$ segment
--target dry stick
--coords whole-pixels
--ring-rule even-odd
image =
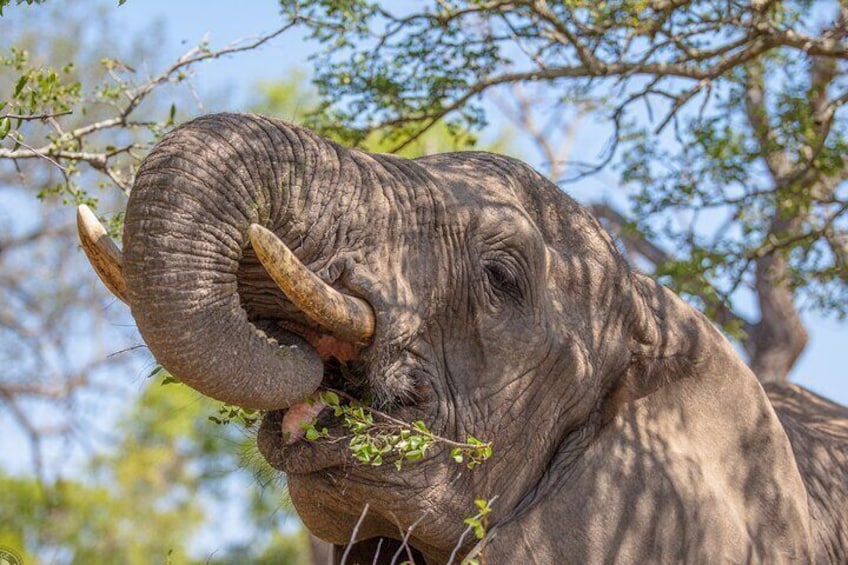
[[[377,565],[379,556],[383,542],[384,538],[380,537],[378,540],[378,542],[374,557],[372,561],[372,565]]]
[[[397,550],[392,559],[391,565],[394,565],[405,548],[411,563],[414,563],[414,557],[412,554],[411,549],[408,543],[409,538],[414,529],[429,512],[430,511],[425,511],[408,529],[403,536],[401,543],[401,547]],[[398,523],[399,530],[403,533],[403,530]]]
[[[446,565],[452,565],[461,546],[462,548],[465,537],[472,531],[472,527],[468,526],[463,532],[460,537],[452,551],[448,561]]]
[[[354,528],[351,534],[350,542],[346,548],[341,561],[341,565],[345,564],[349,556],[349,554],[353,546],[360,527],[363,522],[366,515],[370,507],[369,503],[366,503]]]

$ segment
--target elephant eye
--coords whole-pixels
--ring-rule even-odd
[[[522,288],[514,271],[514,267],[501,261],[489,261],[484,264],[485,275],[489,284],[495,293],[501,298],[507,298],[519,303],[523,298]]]

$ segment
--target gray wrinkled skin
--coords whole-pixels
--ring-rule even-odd
[[[245,232],[252,221],[269,227],[318,275],[339,290],[368,300],[377,318],[376,338],[360,355],[370,401],[402,419],[424,419],[436,434],[462,441],[469,435],[494,442],[494,457],[473,471],[453,462],[442,447],[399,472],[390,464],[372,468],[355,464],[343,442],[281,444],[279,411],[269,411],[257,440],[269,463],[287,472],[291,498],[311,532],[338,546],[346,544],[366,502],[371,506],[361,525],[351,561],[369,563],[378,538],[384,537],[379,561],[389,563],[402,531],[416,524],[409,538],[417,559],[446,563],[478,498],[495,498],[485,553],[486,563],[845,562],[848,557],[848,410],[789,385],[764,390],[722,335],[701,315],[654,281],[631,271],[599,224],[559,189],[520,161],[486,153],[458,153],[411,160],[344,149],[296,126],[256,116],[216,115],[196,119],[170,133],[144,162],[128,208],[124,238],[125,270],[133,313],[154,354],[174,375],[213,397],[243,392],[244,404],[271,410],[289,406],[314,390],[323,370],[318,358],[302,340],[280,328],[280,321],[310,326],[277,289],[251,252]],[[467,537],[461,555],[477,542]]]

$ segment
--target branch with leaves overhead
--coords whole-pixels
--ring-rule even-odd
[[[65,182],[59,191],[71,196],[76,203],[91,202],[91,197],[73,184],[73,178],[84,164],[104,174],[125,193],[129,193],[137,163],[152,143],[174,124],[177,106],[171,104],[166,117],[156,120],[137,116],[138,107],[163,85],[186,83],[199,63],[258,48],[289,30],[295,23],[289,23],[275,31],[216,50],[211,49],[205,42],[190,50],[158,74],[139,80],[138,72],[120,61],[112,59],[102,59],[104,78],[89,97],[84,96],[81,83],[66,79],[73,67],[71,63],[58,70],[31,65],[28,54],[23,50],[12,48],[9,56],[2,57],[0,63],[19,74],[11,98],[0,102],[0,133],[0,159],[16,163],[21,160],[43,159],[61,171]],[[67,129],[62,124],[62,117],[80,113],[91,104],[108,107],[108,117]],[[105,143],[101,141],[104,133],[121,142]]]
[[[370,130],[390,126],[404,130],[404,144],[453,113],[472,127],[483,120],[478,103],[481,95],[505,84],[558,83],[563,99],[582,100],[599,85],[611,86],[618,101],[626,100],[628,91],[641,94],[632,101],[651,95],[671,100],[670,118],[700,94],[708,94],[714,81],[719,81],[749,62],[777,49],[790,49],[812,56],[846,59],[848,49],[838,36],[838,26],[818,34],[805,33],[797,24],[799,11],[787,9],[784,2],[757,3],[743,2],[625,2],[600,4],[586,0],[550,3],[543,0],[474,2],[455,0],[423,2],[413,10],[392,11],[380,3],[363,0],[339,6],[335,2],[281,1],[285,11],[302,21],[328,49],[317,57],[318,83],[337,115]]]

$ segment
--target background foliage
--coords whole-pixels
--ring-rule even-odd
[[[159,136],[175,124],[226,101],[205,99],[197,88],[205,63],[227,57],[250,57],[274,39],[309,42],[311,72],[256,85],[253,110],[308,124],[334,139],[376,151],[413,155],[479,147],[523,156],[567,190],[592,174],[621,189],[612,197],[584,201],[613,233],[633,265],[656,275],[707,312],[738,344],[761,380],[785,380],[808,342],[802,314],[811,310],[843,319],[848,302],[846,161],[846,9],[836,1],[651,1],[437,0],[403,3],[362,0],[280,0],[278,29],[227,47],[201,41],[174,60],[165,60],[160,47],[170,40],[155,26],[133,37],[114,23],[118,1],[103,5],[0,0],[0,311],[0,362],[11,369],[0,376],[0,419],[18,439],[11,450],[29,454],[24,471],[0,466],[0,544],[20,548],[29,562],[299,562],[308,544],[286,507],[283,480],[270,473],[252,447],[251,433],[234,424],[214,425],[219,408],[178,384],[162,385],[135,334],[128,312],[96,286],[77,249],[70,204],[88,202],[119,234],[123,207],[138,163]],[[221,544],[215,535],[230,527],[249,534],[237,543]],[[582,132],[604,133],[604,144]]]

